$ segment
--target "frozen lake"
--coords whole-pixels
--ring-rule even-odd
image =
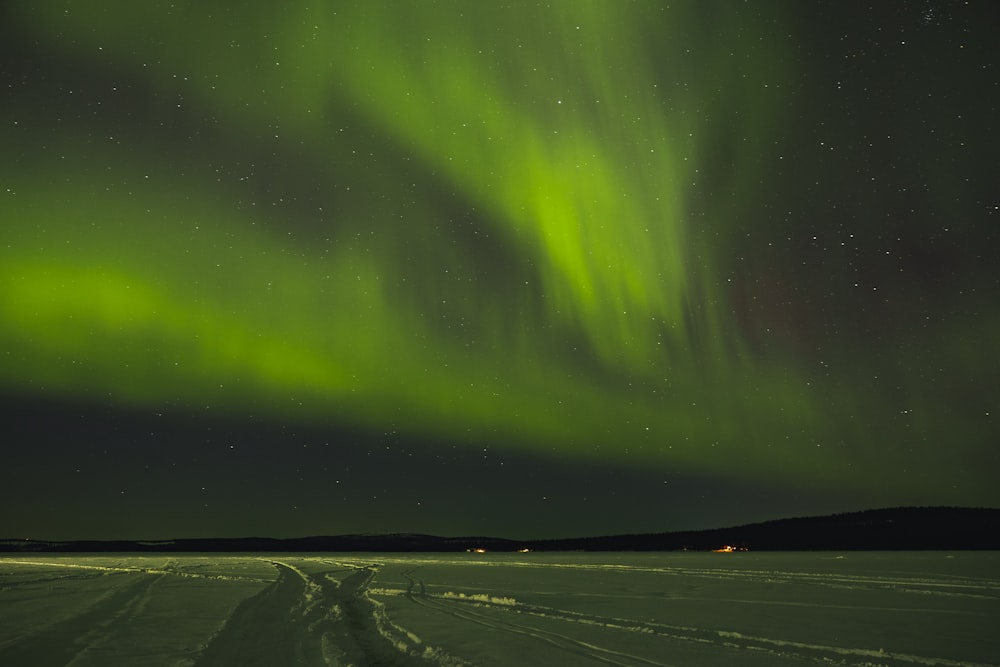
[[[0,666],[110,665],[733,665],[737,666],[826,665],[1000,665],[1000,552],[670,553],[383,554],[148,554],[54,555],[10,554],[0,557]]]

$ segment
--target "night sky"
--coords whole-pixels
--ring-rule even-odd
[[[689,529],[897,505],[1000,506],[1000,53],[1000,2],[982,1],[539,1],[81,2],[4,2],[0,11],[0,331],[0,538],[96,539],[407,532],[532,538]]]

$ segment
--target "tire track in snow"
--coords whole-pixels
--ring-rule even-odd
[[[80,613],[47,626],[0,651],[0,665],[65,665],[87,651],[107,641],[114,633],[114,627],[134,615],[147,601],[152,586],[165,575],[159,574],[130,575],[130,579]]]
[[[502,631],[529,636],[588,658],[615,665],[663,665],[648,659],[604,648],[562,634],[540,629],[524,623],[497,619],[496,613],[522,616],[532,616],[592,626],[603,629],[639,633],[646,637],[708,645],[718,648],[750,651],[757,656],[772,655],[778,663],[791,659],[822,664],[855,665],[862,667],[926,666],[935,667],[998,667],[993,664],[956,660],[877,649],[824,645],[758,636],[717,629],[679,626],[624,618],[604,617],[555,608],[522,603],[508,598],[498,599],[485,594],[459,597],[452,594],[437,595],[427,594],[424,582],[410,576],[412,570],[400,573],[409,580],[407,591],[397,591],[418,605],[444,613],[456,618]],[[481,613],[477,608],[488,608],[493,614]]]
[[[327,599],[335,599],[342,616],[342,621],[333,633],[333,640],[337,647],[346,654],[351,664],[359,665],[394,665],[429,664],[422,660],[418,663],[402,652],[390,642],[380,631],[376,617],[376,606],[367,596],[367,589],[376,572],[372,567],[365,567],[344,579],[327,595]]]
[[[620,564],[560,563],[545,564],[528,561],[505,561],[502,566],[564,570],[659,574],[688,578],[700,578],[714,581],[729,580],[774,584],[812,585],[850,590],[892,590],[898,592],[990,599],[1000,598],[1000,587],[995,580],[951,574],[942,574],[929,577],[918,573],[906,574],[869,574],[827,571],[814,572],[785,570],[700,568],[684,566],[668,566],[662,567]],[[452,561],[457,565],[469,566],[468,561]],[[431,564],[449,564],[445,562],[426,561]],[[494,565],[487,563],[480,563],[486,568]]]
[[[203,651],[196,664],[200,667],[242,665],[246,667],[303,664],[324,664],[321,662],[305,663],[299,649],[300,640],[296,636],[299,630],[294,623],[292,611],[304,596],[305,584],[301,577],[287,566],[274,563],[278,571],[278,579],[260,592],[238,605],[221,630]]]
[[[326,624],[329,629],[324,636],[326,655],[330,655],[330,648],[341,654],[353,665],[401,666],[432,665],[449,667],[466,664],[440,649],[426,645],[416,636],[393,623],[388,617],[382,604],[369,596],[369,586],[378,571],[377,565],[352,566],[357,572],[339,581],[320,575],[309,577],[322,589],[324,602],[333,601],[340,623]]]
[[[474,610],[460,607],[469,603],[447,601],[427,595],[423,580],[416,580],[406,571],[402,575],[410,581],[405,595],[415,604],[444,613],[453,617],[500,631],[527,636],[546,643],[569,653],[582,656],[603,663],[625,667],[648,665],[659,667],[671,667],[668,663],[660,662],[599,646],[558,633],[507,620],[500,620]],[[504,608],[511,605],[499,605],[483,603],[492,608]],[[414,586],[419,586],[419,592],[414,591]],[[477,600],[474,604],[482,604]]]
[[[329,577],[330,571],[308,574],[288,564],[271,561],[279,572],[277,581],[239,605],[221,630],[204,650],[196,663],[197,667],[227,667],[231,665],[273,667],[350,665],[357,667],[368,665],[408,667],[441,664],[440,660],[423,658],[412,644],[392,640],[380,626],[377,604],[367,596],[367,588],[376,572],[375,566],[352,566],[355,572],[340,580]]]

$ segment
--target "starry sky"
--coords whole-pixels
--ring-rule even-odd
[[[888,2],[539,0],[504,2],[349,0],[231,3],[38,0],[3,4],[0,15],[0,395],[3,399],[0,538],[103,539],[406,532],[534,538],[691,529],[894,505],[1000,506],[1000,190],[996,169],[1000,146],[1000,6],[990,0]]]

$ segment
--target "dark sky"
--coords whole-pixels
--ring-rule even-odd
[[[895,505],[1000,506],[1000,269],[1000,129],[1000,5],[994,2],[640,2],[584,0],[510,3],[337,1],[321,3],[4,2],[0,22],[0,395],[3,399],[0,538],[132,538],[409,532],[530,538],[686,529]]]

